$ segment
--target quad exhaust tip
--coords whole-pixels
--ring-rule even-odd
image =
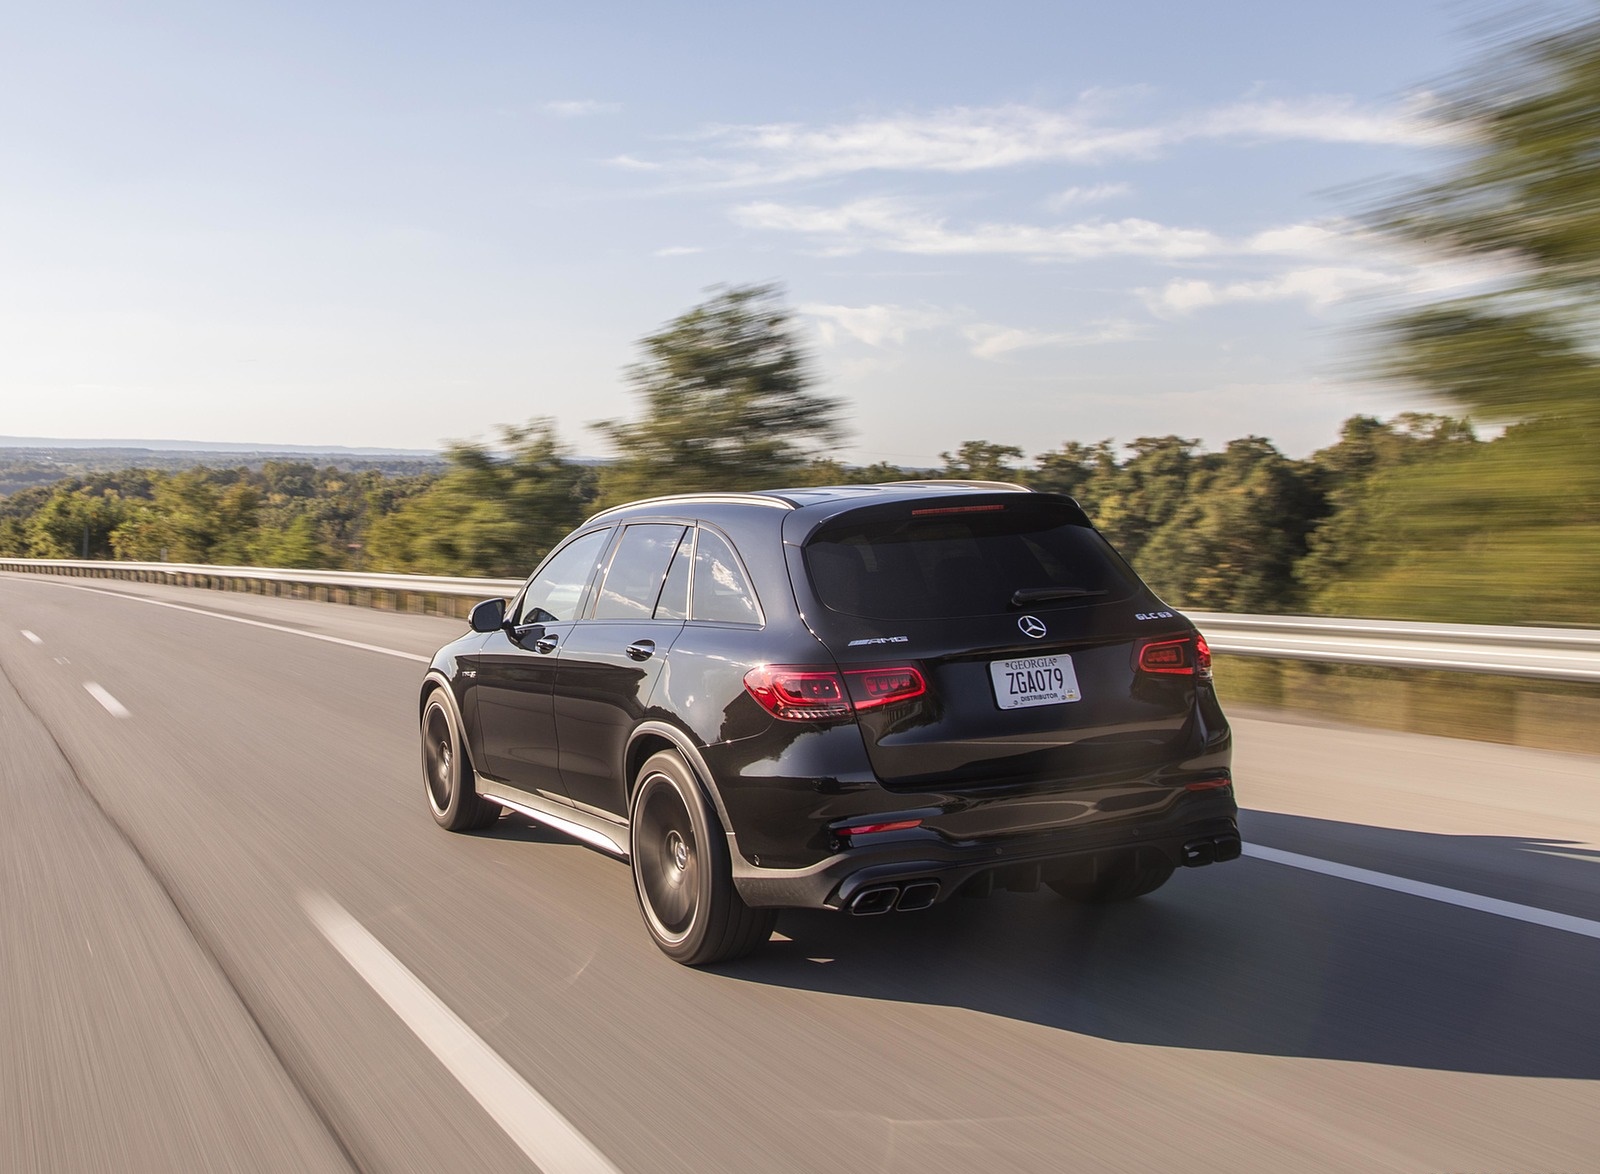
[[[941,887],[938,881],[922,881],[906,884],[895,908],[900,911],[920,910],[931,907],[937,899]]]
[[[1185,843],[1182,852],[1182,864],[1187,867],[1198,867],[1216,862],[1225,862],[1239,858],[1242,853],[1242,844],[1239,836],[1232,834],[1225,834]]]
[[[852,914],[858,916],[868,916],[886,914],[894,908],[901,892],[898,886],[888,885],[864,888],[850,902],[849,909]]]
[[[913,911],[929,908],[936,902],[941,890],[940,882],[931,880],[909,882],[904,885],[878,885],[864,888],[851,899],[848,905],[849,912],[856,916],[871,916],[885,914],[891,911]]]

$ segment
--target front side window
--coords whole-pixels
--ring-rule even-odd
[[[578,537],[557,553],[537,574],[525,591],[514,621],[517,626],[574,619],[584,590],[612,531],[604,529]]]
[[[664,524],[641,524],[628,526],[614,549],[594,606],[593,618],[597,620],[620,619],[649,619],[655,610],[671,560],[684,534],[685,526]]]
[[[699,531],[694,560],[692,598],[692,619],[702,621],[760,624],[762,620],[758,604],[740,563],[728,542],[715,532],[702,527]]]

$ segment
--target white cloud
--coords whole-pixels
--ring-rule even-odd
[[[1018,104],[984,107],[958,107],[863,118],[817,126],[798,123],[712,125],[678,141],[693,145],[661,165],[686,179],[725,185],[785,183],[873,171],[966,173],[1042,163],[1099,164],[1112,160],[1151,158],[1178,144],[1198,140],[1234,142],[1302,141],[1424,146],[1448,142],[1447,134],[1429,122],[1426,99],[1393,105],[1361,105],[1350,97],[1317,95],[1298,98],[1251,99],[1147,124],[1117,122],[1114,96],[1092,91],[1065,108],[1050,109]],[[624,167],[638,162],[623,157],[613,161]]]
[[[548,114],[563,118],[571,118],[620,112],[621,107],[620,103],[583,99],[578,100],[555,100],[542,103],[542,109]]]
[[[964,328],[963,333],[971,345],[970,352],[975,358],[996,359],[1015,351],[1046,346],[1083,346],[1134,340],[1147,335],[1147,327],[1122,319],[1106,319],[1089,324],[1088,328],[1080,331],[1041,331],[984,323],[974,324]]]
[[[704,248],[697,246],[667,246],[654,251],[653,256],[665,258],[692,255],[703,252]]]
[[[1269,278],[1251,281],[1217,282],[1192,278],[1180,278],[1170,281],[1159,291],[1141,290],[1140,294],[1152,311],[1163,316],[1181,315],[1227,303],[1246,302],[1272,302],[1302,299],[1314,310],[1323,310],[1352,296],[1394,288],[1400,280],[1395,274],[1376,269],[1347,266],[1321,266],[1297,269]]]
[[[766,202],[747,204],[733,209],[734,220],[749,228],[795,232],[825,239],[833,252],[854,252],[871,249],[922,255],[1005,255],[1076,260],[1113,256],[1139,256],[1172,260],[1202,257],[1220,250],[1223,242],[1210,231],[1173,227],[1138,218],[1049,226],[1008,223],[983,223],[963,229],[950,227],[945,220],[895,199],[865,199],[834,207],[800,206]]]
[[[909,332],[931,329],[948,323],[952,318],[948,312],[930,308],[913,308],[894,305],[878,304],[856,307],[812,303],[799,305],[798,310],[816,320],[819,335],[824,346],[831,348],[838,344],[840,332],[871,347],[882,347],[887,343],[902,344]]]
[[[1058,212],[1082,205],[1102,202],[1129,194],[1132,190],[1131,185],[1125,182],[1103,183],[1086,186],[1072,186],[1050,197],[1044,204],[1049,210]]]
[[[1405,146],[1440,146],[1451,140],[1448,133],[1429,119],[1432,100],[1424,95],[1396,107],[1363,107],[1347,96],[1313,96],[1297,99],[1248,100],[1204,112],[1179,122],[1173,129],[1173,139],[1213,139],[1284,140]]]

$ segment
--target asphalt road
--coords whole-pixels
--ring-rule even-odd
[[[1600,1163],[1600,759],[1236,716],[1238,785],[1247,841],[1306,860],[1363,869],[1352,879],[1258,858],[1181,873],[1156,895],[1117,909],[1078,911],[1047,892],[952,903],[924,913],[869,919],[788,913],[763,957],[713,971],[686,971],[663,958],[644,936],[625,865],[512,817],[484,835],[452,836],[434,827],[423,804],[413,715],[423,659],[461,627],[451,621],[202,591],[0,575],[0,1171],[439,1170],[801,1171],[1330,1170],[1588,1172]],[[1431,887],[1416,895],[1364,881]]]

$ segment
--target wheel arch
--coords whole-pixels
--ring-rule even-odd
[[[624,753],[624,775],[627,803],[630,813],[637,784],[638,771],[652,755],[663,750],[676,750],[685,759],[701,790],[714,809],[724,832],[728,837],[730,850],[737,852],[736,836],[721,797],[702,754],[690,737],[679,728],[665,722],[652,720],[641,723],[633,732]]]
[[[470,732],[464,720],[458,699],[448,677],[435,668],[426,674],[418,695],[417,717],[419,722],[426,711],[429,699],[436,692],[443,694],[445,701],[457,730],[466,768],[476,777],[474,762],[475,756]]]

